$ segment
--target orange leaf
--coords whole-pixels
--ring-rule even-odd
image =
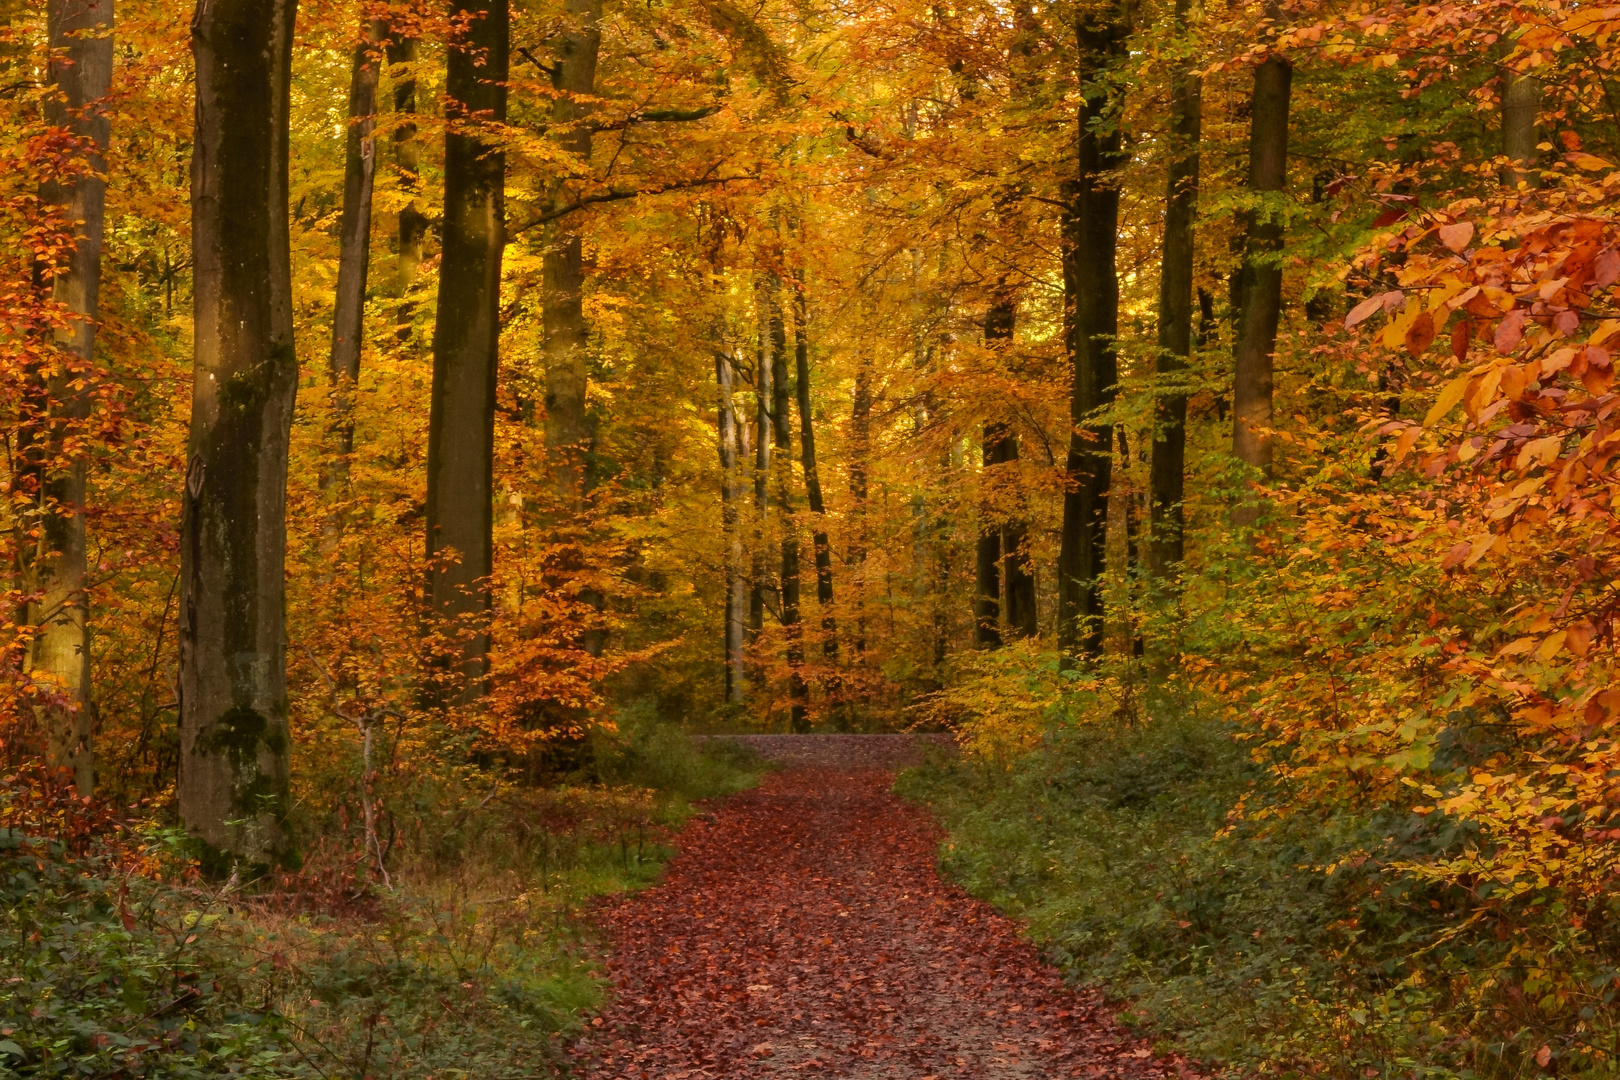
[[[1436,330],[1433,317],[1427,310],[1418,314],[1406,331],[1404,342],[1409,354],[1416,358],[1421,356],[1435,340]]]
[[[1474,223],[1465,221],[1442,226],[1438,230],[1439,239],[1450,250],[1454,252],[1462,252],[1474,236],[1475,228]]]

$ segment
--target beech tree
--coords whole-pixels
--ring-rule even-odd
[[[65,308],[70,322],[54,336],[55,356],[31,378],[26,422],[17,429],[19,459],[24,463],[26,489],[35,512],[34,535],[23,552],[21,590],[28,599],[24,622],[33,628],[24,667],[43,687],[44,698],[37,709],[47,763],[71,771],[80,795],[90,795],[93,785],[89,615],[86,587],[87,550],[84,507],[88,493],[84,427],[91,410],[105,217],[105,159],[111,128],[108,113],[113,61],[114,0],[52,0],[47,6],[48,76],[51,92],[44,103],[47,122],[77,139],[81,160],[69,175],[43,186],[41,201],[57,205],[75,227],[73,247],[51,276],[51,297]]]
[[[448,50],[442,251],[433,344],[434,361],[428,447],[426,518],[429,616],[444,639],[442,669],[456,683],[446,700],[470,701],[483,693],[487,673],[491,600],[489,578],[493,568],[493,479],[495,404],[500,328],[500,278],[505,235],[504,206],[505,156],[483,132],[483,125],[505,121],[510,16],[506,0],[458,5],[466,30]]]
[[[181,550],[178,810],[189,833],[222,856],[265,866],[294,858],[285,824],[288,807],[289,741],[284,598],[288,443],[297,385],[288,211],[288,120],[295,0],[214,0],[199,7],[193,29],[196,82],[195,140],[192,163],[195,360]]]

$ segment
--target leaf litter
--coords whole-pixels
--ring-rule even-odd
[[[1154,1055],[1150,1045],[1115,1023],[1108,1003],[1097,991],[1068,988],[1011,921],[937,876],[935,859],[941,833],[926,810],[904,804],[890,793],[894,766],[918,755],[918,741],[902,736],[757,736],[742,739],[788,767],[688,823],[662,884],[601,909],[613,998],[572,1049],[584,1075],[594,1080],[746,1078],[841,1076],[872,1080],[1037,1080],[1062,1077],[1106,1077],[1133,1080],[1196,1075],[1184,1058]]]

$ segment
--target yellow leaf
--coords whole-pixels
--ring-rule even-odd
[[[1431,426],[1444,417],[1461,401],[1467,390],[1471,376],[1465,374],[1447,384],[1441,391],[1435,403],[1426,416],[1424,422],[1425,427]]]

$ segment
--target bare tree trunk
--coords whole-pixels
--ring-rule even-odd
[[[724,643],[725,667],[725,701],[729,704],[741,703],[744,696],[746,680],[744,633],[746,624],[747,592],[742,562],[743,549],[739,508],[741,501],[741,474],[737,416],[733,391],[734,375],[730,357],[717,348],[715,359],[719,399],[719,452],[721,465],[722,522],[727,544]]]
[[[188,831],[207,846],[217,871],[233,856],[257,866],[284,863],[293,857],[287,832],[289,748],[284,612],[285,509],[289,438],[298,374],[294,343],[288,207],[288,124],[295,0],[212,0],[198,6],[192,32],[197,82],[192,184],[195,332],[194,384],[184,507],[181,586],[179,814]]]
[[[19,427],[17,438],[39,506],[37,534],[24,556],[23,592],[30,597],[25,619],[34,630],[25,664],[30,676],[47,687],[49,698],[39,704],[37,718],[44,735],[46,762],[71,772],[79,795],[89,796],[93,788],[92,724],[84,504],[87,496],[87,463],[82,452],[68,453],[65,444],[90,415],[90,380],[94,363],[105,212],[105,154],[111,133],[107,105],[113,62],[114,0],[50,0],[46,8],[51,94],[44,105],[47,123],[76,135],[86,152],[80,172],[44,186],[41,200],[63,206],[67,218],[78,223],[74,248],[52,279],[53,299],[69,313],[70,324],[56,334],[56,360],[37,388],[40,407],[28,430]]]
[[[865,573],[868,538],[868,471],[870,466],[871,446],[870,426],[872,405],[870,360],[863,356],[857,369],[852,410],[849,480],[853,506],[853,538],[849,549],[848,561],[853,570],[852,579],[856,614],[853,647],[857,656],[863,655],[866,647],[866,621],[864,611]]]
[[[1064,655],[1100,655],[1103,641],[1104,606],[1101,579],[1105,569],[1109,490],[1113,458],[1113,428],[1095,415],[1114,400],[1117,381],[1116,337],[1118,328],[1119,288],[1116,266],[1119,194],[1113,173],[1123,162],[1117,112],[1099,78],[1123,54],[1127,28],[1122,10],[1107,12],[1113,21],[1095,25],[1083,20],[1076,29],[1082,61],[1083,96],[1078,117],[1078,171],[1064,215],[1065,338],[1072,367],[1070,418],[1072,426],[1066,462],[1067,481],[1058,569],[1058,641]]]
[[[777,467],[778,515],[781,526],[781,620],[785,635],[790,694],[790,726],[794,732],[808,732],[808,688],[803,675],[804,656],[803,633],[800,610],[800,546],[793,511],[791,492],[791,429],[792,389],[789,382],[785,322],[780,300],[780,280],[773,275],[768,290],[773,389],[772,412],[774,449],[780,457]]]
[[[1196,203],[1200,178],[1201,78],[1185,61],[1172,82],[1170,132],[1172,143],[1168,173],[1164,230],[1161,251],[1161,274],[1155,371],[1161,383],[1154,400],[1153,443],[1150,466],[1149,574],[1156,583],[1170,583],[1184,557],[1184,493],[1187,399],[1183,386],[1192,350]],[[1175,17],[1177,31],[1184,33],[1195,14],[1194,0],[1176,0]]]
[[[396,318],[396,338],[403,343],[411,337],[415,303],[408,297],[419,275],[428,223],[420,205],[420,141],[414,117],[417,111],[416,80],[409,67],[419,59],[419,41],[413,37],[398,37],[392,30],[386,52],[388,63],[394,70],[393,108],[402,118],[396,122],[393,137],[394,162],[401,191],[409,197],[397,217],[395,293],[401,300]]]
[[[349,102],[344,197],[340,228],[340,250],[329,371],[332,399],[331,456],[322,478],[322,488],[346,489],[354,443],[353,399],[358,380],[363,340],[364,310],[370,251],[370,236],[375,169],[374,134],[379,66],[378,45],[387,32],[381,21],[369,22],[365,39],[355,48]]]
[[[1269,474],[1273,458],[1273,438],[1267,433],[1273,418],[1273,360],[1282,299],[1282,268],[1279,260],[1285,231],[1278,206],[1261,207],[1249,216],[1244,254],[1242,300],[1234,362],[1233,419],[1233,452],[1237,458],[1263,475]],[[1286,58],[1273,54],[1256,68],[1252,95],[1248,191],[1263,198],[1285,191],[1289,108],[1292,66]],[[1247,499],[1232,512],[1234,525],[1250,526],[1258,519],[1259,506]]]
[[[759,347],[757,352],[755,394],[756,398],[754,480],[755,527],[751,556],[748,641],[751,649],[756,650],[764,628],[766,577],[764,557],[769,500],[768,484],[772,457],[772,427],[770,410],[773,393],[773,362],[767,310],[762,289],[757,289]],[[756,663],[754,681],[759,682],[762,673]]]
[[[828,660],[836,660],[838,654],[837,621],[832,607],[834,596],[831,552],[824,499],[818,471],[811,400],[807,306],[803,280],[795,282],[795,320],[796,398],[800,424],[801,462],[804,471],[808,505],[815,518],[813,539],[817,584],[817,601],[822,613],[823,653]]]
[[[554,224],[543,258],[544,293],[543,298],[546,434],[549,468],[561,507],[567,511],[579,507],[586,492],[586,461],[591,437],[586,412],[589,329],[582,308],[584,277],[582,239],[577,226],[565,217]],[[558,38],[552,82],[558,93],[551,110],[557,145],[583,163],[591,156],[592,131],[585,121],[590,110],[586,100],[594,93],[600,38],[601,0],[567,0],[568,23]],[[562,202],[569,187],[559,183],[553,193],[553,202]]]
[[[1505,86],[1502,98],[1502,152],[1509,162],[1501,177],[1504,184],[1515,188],[1522,184],[1532,188],[1539,186],[1540,178],[1537,168],[1540,158],[1538,128],[1538,119],[1544,88],[1542,80],[1532,74],[1505,74]]]
[[[430,615],[437,631],[449,637],[445,652],[454,687],[429,687],[432,699],[469,701],[483,695],[486,679],[493,542],[493,435],[499,336],[499,297],[504,230],[504,153],[477,136],[476,123],[505,119],[509,36],[508,0],[478,0],[479,6],[456,8],[468,21],[464,38],[449,49],[447,65],[448,128],[445,146],[442,256],[433,344],[434,368],[430,418],[426,517]]]

